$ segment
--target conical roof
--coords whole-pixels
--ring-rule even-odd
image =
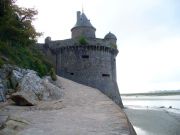
[[[95,29],[92,25],[90,21],[90,19],[89,21],[85,14],[80,12],[79,10],[77,13],[77,21],[74,27],[72,28],[79,27],[85,27],[83,26],[87,27],[91,27]]]

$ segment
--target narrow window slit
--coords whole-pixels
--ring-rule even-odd
[[[103,77],[110,77],[110,74],[102,74]]]
[[[82,58],[88,59],[89,57],[89,55],[82,55]]]

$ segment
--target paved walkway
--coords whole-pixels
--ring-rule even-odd
[[[26,111],[20,113],[19,115],[32,123],[24,130],[20,132],[20,135],[130,135],[129,126],[128,122],[124,113],[114,102],[100,92],[99,90],[85,86],[63,78],[59,77],[58,80],[58,84],[63,87],[64,96],[61,103],[61,107],[54,109]]]

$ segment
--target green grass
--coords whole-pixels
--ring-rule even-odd
[[[16,44],[11,44],[5,43],[1,41],[0,42],[0,66],[2,66],[4,64],[9,64],[16,65],[23,68],[26,68],[34,70],[38,72],[39,76],[42,76],[47,75],[52,67],[50,63],[45,59],[44,58],[42,54],[37,50],[36,51],[35,46],[31,45],[32,46],[23,46]],[[3,58],[4,57],[8,60],[4,60]]]

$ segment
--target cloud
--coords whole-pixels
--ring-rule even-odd
[[[143,45],[139,46],[139,43],[134,41],[130,42],[127,46],[124,46],[119,49],[119,55],[117,61],[118,77],[118,81],[120,85],[120,90],[123,92],[144,91],[148,90],[169,89],[176,89],[180,88],[180,63],[178,62],[180,57],[180,52],[179,54],[180,46],[180,35],[178,36],[174,36],[167,38],[162,38],[161,40],[148,42],[143,46]],[[134,46],[131,45],[134,44]],[[169,87],[172,86],[171,88]]]

